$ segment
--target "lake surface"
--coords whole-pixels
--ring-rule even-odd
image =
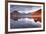
[[[41,24],[37,23],[31,18],[21,18],[16,20],[10,19],[10,27],[11,29],[20,28],[40,28],[41,26]]]

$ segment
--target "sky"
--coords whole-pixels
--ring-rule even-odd
[[[12,12],[16,10],[21,13],[26,13],[33,12],[33,10],[40,9],[42,7],[40,6],[31,6],[27,5],[29,6],[25,5],[10,5],[10,12]]]

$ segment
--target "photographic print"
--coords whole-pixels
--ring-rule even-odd
[[[44,11],[43,8],[43,4],[37,4],[25,3],[15,3],[9,2],[8,5],[8,32],[12,32],[21,31],[26,31],[39,30],[43,30],[43,15]]]

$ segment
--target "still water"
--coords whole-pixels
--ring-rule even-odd
[[[31,18],[21,18],[16,20],[10,19],[10,27],[11,29],[20,28],[40,28],[41,26],[41,24],[37,23]]]

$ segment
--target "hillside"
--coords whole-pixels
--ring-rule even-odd
[[[41,9],[38,10],[34,12],[32,12],[32,18],[33,18],[35,22],[40,21],[41,23]]]

